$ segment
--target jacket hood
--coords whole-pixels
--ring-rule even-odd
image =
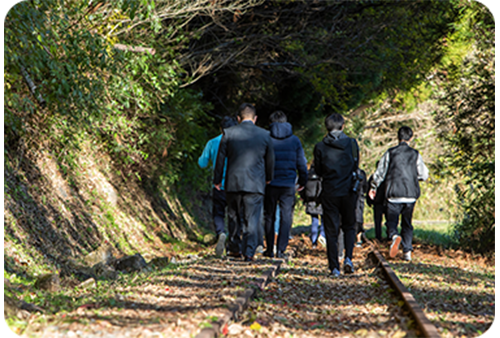
[[[292,136],[292,128],[291,124],[287,122],[283,123],[277,122],[273,122],[275,123],[270,124],[270,132],[272,137],[278,139],[284,139],[289,137]]]
[[[350,142],[350,138],[341,131],[334,131],[330,132],[324,137],[323,142],[327,145],[334,148],[341,149],[345,149],[346,147]]]

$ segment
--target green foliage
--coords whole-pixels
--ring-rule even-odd
[[[441,137],[447,144],[447,156],[443,157],[441,165],[444,170],[461,178],[461,183],[455,186],[462,213],[455,228],[455,236],[460,246],[490,256],[494,251],[495,227],[494,209],[495,201],[495,88],[494,65],[494,46],[489,42],[494,41],[494,24],[493,17],[486,8],[478,3],[464,4],[463,18],[457,24],[457,33],[451,40],[450,57],[437,74],[436,86],[442,88],[439,97],[441,108],[435,115]],[[458,48],[452,45],[455,41],[460,47],[467,39],[471,47],[463,61],[455,57]]]
[[[15,149],[22,144],[35,148],[40,147],[44,141],[58,157],[59,164],[64,174],[78,171],[75,155],[84,140],[88,140],[111,155],[115,167],[127,177],[134,176],[139,180],[146,176],[155,179],[165,174],[175,179],[185,161],[189,161],[201,143],[201,127],[195,123],[209,106],[203,104],[199,93],[179,89],[180,79],[184,74],[175,60],[164,58],[174,52],[162,47],[158,32],[160,25],[153,1],[112,1],[106,4],[104,10],[88,1],[63,3],[57,0],[22,2],[13,7],[6,18],[5,117],[6,143]],[[127,46],[141,44],[155,48],[156,52],[116,49],[118,43]],[[30,80],[37,88],[31,94],[26,84]],[[173,32],[162,34],[161,38],[168,39]]]
[[[213,115],[231,115],[242,101],[256,104],[259,118],[257,122],[262,128],[267,126],[267,117],[275,110],[283,110],[294,127],[295,132],[303,142],[307,158],[311,158],[311,149],[325,134],[323,118],[335,111],[347,116],[357,108],[372,101],[381,101],[383,96],[405,95],[408,101],[412,98],[414,89],[424,81],[427,73],[438,63],[443,54],[442,39],[454,29],[450,24],[459,14],[452,2],[438,1],[416,1],[406,2],[384,1],[319,2],[285,1],[268,1],[263,4],[252,7],[236,19],[231,13],[221,14],[213,19],[216,24],[205,18],[190,24],[193,30],[198,29],[199,35],[192,39],[183,60],[208,66],[206,60],[218,65],[209,76],[205,76],[191,86],[204,91],[205,97],[214,105]],[[367,115],[360,114],[350,117],[348,134],[359,138],[365,126]],[[413,97],[413,106],[401,107],[405,110],[417,105]]]

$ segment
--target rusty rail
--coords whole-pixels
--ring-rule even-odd
[[[365,242],[369,243],[372,249],[370,253],[372,258],[381,269],[388,280],[402,298],[415,320],[424,337],[433,338],[438,338],[440,335],[436,328],[426,316],[411,293],[409,291],[401,282],[392,269],[387,261],[380,252],[377,244],[369,240],[363,235]]]

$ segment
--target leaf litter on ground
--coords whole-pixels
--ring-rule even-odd
[[[64,312],[56,311],[52,314],[33,315],[21,336],[54,337],[80,336],[103,337],[107,335],[126,336],[192,337],[204,327],[208,327],[225,313],[227,306],[235,300],[242,292],[256,281],[272,263],[265,261],[257,261],[251,265],[240,260],[222,259],[206,254],[205,259],[186,265],[172,265],[164,269],[121,276],[116,282],[99,282],[98,288],[87,290],[68,289],[61,292],[76,300],[73,307],[69,306]]]
[[[55,310],[42,313],[32,313],[20,335],[26,337],[105,337],[110,335],[137,337],[192,337],[223,315],[227,308],[246,288],[255,286],[262,273],[271,267],[273,260],[260,257],[251,264],[238,260],[217,258],[206,251],[203,259],[190,264],[170,266],[163,269],[120,276],[117,281],[109,282],[100,281],[96,288],[80,289],[66,289],[45,299],[46,303],[60,300]],[[312,249],[307,239],[295,237],[290,244],[298,249],[298,256],[282,266],[281,271],[250,303],[249,308],[240,315],[237,322],[230,322],[223,328],[225,336],[272,337],[414,337],[419,335],[414,322],[391,286],[379,276],[378,269],[365,257],[369,247],[355,248],[354,256],[355,273],[334,279],[328,276],[326,249]],[[486,330],[491,325],[494,315],[494,266],[484,260],[452,251],[433,251],[432,247],[416,246],[412,263],[403,262],[399,256],[390,263],[444,337],[464,336],[473,337]],[[19,291],[28,297],[32,290],[28,287]]]
[[[457,250],[445,250],[430,245],[415,243],[411,263],[404,262],[398,257],[390,263],[397,275],[403,283],[411,292],[426,315],[437,328],[443,338],[463,336],[468,337],[475,337],[487,331],[493,322],[495,311],[495,270],[494,257],[489,259]]]
[[[250,329],[255,322],[260,323],[260,331],[252,330],[252,337],[393,337],[416,337],[418,333],[406,310],[398,302],[399,300],[387,282],[380,277],[376,268],[366,257],[367,249],[356,248],[353,260],[356,270],[354,274],[346,275],[342,274],[339,278],[330,278],[327,266],[326,251],[322,249],[311,250],[304,238],[291,240],[291,244],[300,248],[298,256],[291,265],[283,267],[281,273],[268,285],[263,293],[251,303],[238,324]]]

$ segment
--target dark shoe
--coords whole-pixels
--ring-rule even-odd
[[[238,252],[234,252],[228,251],[227,254],[227,256],[237,258],[241,258],[242,256],[242,254]]]
[[[404,252],[403,255],[403,259],[406,261],[411,261],[412,259],[411,255],[411,251],[407,251],[409,252]]]
[[[285,252],[278,251],[276,257],[278,258],[287,259],[288,257],[289,256],[284,253]]]
[[[349,274],[353,273],[354,271],[354,269],[352,261],[347,257],[346,258],[344,261],[344,273]]]
[[[263,256],[267,257],[272,258],[274,257],[274,253],[267,250],[265,252],[264,250]]]
[[[252,262],[253,261],[253,257],[245,256],[244,261],[247,262]]]

